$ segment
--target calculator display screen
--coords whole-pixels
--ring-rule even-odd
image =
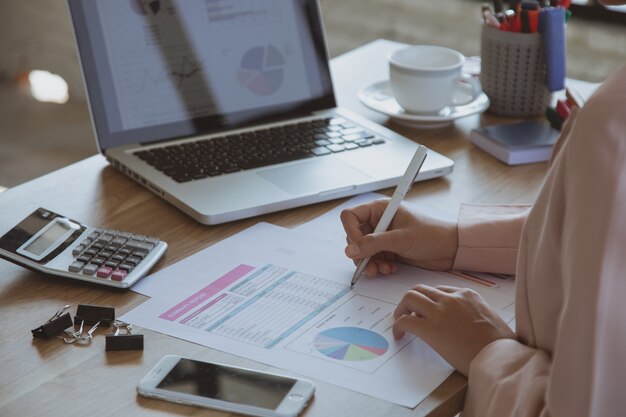
[[[28,245],[23,250],[38,256],[42,254],[49,248],[51,244],[55,243],[58,239],[70,230],[68,226],[60,222],[56,222],[50,227],[42,234]]]
[[[38,208],[0,238],[0,257],[21,265],[23,261],[34,262],[44,265],[48,263],[74,243],[87,228],[80,223],[43,208]]]

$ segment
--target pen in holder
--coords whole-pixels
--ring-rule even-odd
[[[483,24],[481,39],[481,72],[480,79],[483,90],[492,102],[488,111],[497,115],[511,117],[532,117],[539,116],[545,113],[546,107],[550,104],[551,94],[546,85],[546,66],[543,41],[540,33],[521,33],[504,31]]]

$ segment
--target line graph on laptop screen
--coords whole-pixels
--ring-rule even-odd
[[[129,114],[132,119],[142,124],[152,124],[179,120],[188,116],[195,117],[213,113],[216,109],[213,99],[210,95],[205,94],[205,82],[203,75],[205,64],[204,60],[195,54],[192,49],[186,46],[174,46],[161,49],[161,54],[150,53],[145,51],[125,53],[120,55],[120,68],[123,76]]]

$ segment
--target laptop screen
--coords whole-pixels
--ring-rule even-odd
[[[70,8],[100,150],[135,143],[146,143],[219,131],[267,121],[286,119],[335,106],[319,9],[316,0],[69,0]]]

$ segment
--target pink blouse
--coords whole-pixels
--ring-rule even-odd
[[[513,416],[626,416],[626,66],[610,77],[589,100],[583,109],[570,117],[560,138],[556,154],[542,190],[532,209],[524,206],[463,206],[459,218],[459,248],[455,262],[455,269],[516,273],[516,340],[507,339],[494,342],[483,349],[471,363],[464,416],[498,417]]]

